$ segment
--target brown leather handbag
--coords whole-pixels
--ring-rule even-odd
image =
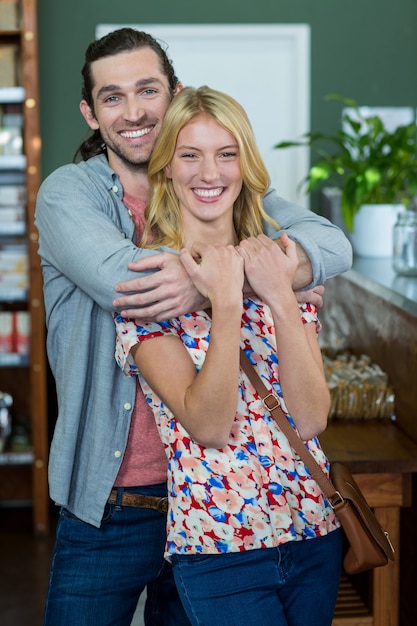
[[[294,450],[299,456],[331,505],[341,523],[347,542],[343,563],[344,570],[349,574],[354,574],[386,565],[389,560],[394,560],[394,550],[387,532],[382,528],[355,481],[350,471],[344,464],[337,462],[331,464],[330,475],[330,481],[290,424],[281,408],[279,398],[267,389],[248,359],[243,350],[241,350],[240,365],[257,391],[265,407],[274,418],[289,441]]]

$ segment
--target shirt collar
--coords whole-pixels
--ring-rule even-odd
[[[118,195],[123,196],[123,189],[119,177],[109,165],[107,158],[105,154],[100,154],[89,159],[86,163],[105,183],[109,190],[116,186],[118,187]]]

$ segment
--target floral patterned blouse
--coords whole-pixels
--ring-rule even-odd
[[[129,353],[132,346],[140,341],[167,334],[177,334],[184,343],[198,371],[202,366],[209,342],[211,319],[203,310],[160,323],[149,323],[139,326],[115,313],[117,335],[116,360],[127,375],[138,375],[146,398],[153,410],[160,434],[168,456],[168,483],[169,505],[166,556],[172,553],[218,553],[243,551],[258,548],[273,547],[288,541],[308,539],[324,535],[338,527],[339,523],[330,506],[302,461],[297,457],[273,418],[266,414],[258,395],[245,374],[241,370],[238,406],[228,445],[221,449],[207,448],[195,442],[143,379]],[[257,299],[244,300],[242,321],[241,344],[266,385],[282,398],[273,321],[269,308]],[[328,471],[328,462],[316,438],[305,443],[322,468]],[[305,304],[300,306],[303,323],[316,323],[317,333],[320,327],[314,306]]]

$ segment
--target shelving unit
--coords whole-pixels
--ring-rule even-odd
[[[395,559],[382,567],[350,577],[344,576],[340,586],[335,615],[331,626],[400,626],[400,600],[401,592],[400,575],[401,553],[400,520],[401,512],[412,505],[412,477],[417,471],[417,444],[404,433],[397,423],[390,420],[342,419],[331,421],[320,437],[320,442],[331,463],[339,461],[347,465],[352,472],[359,487],[382,527],[387,531],[395,550]]]
[[[38,235],[34,225],[34,217],[36,197],[41,180],[40,157],[41,144],[39,124],[37,29],[37,0],[16,0],[17,16],[16,23],[11,25],[4,12],[14,4],[9,0],[0,9],[0,47],[13,47],[17,52],[17,78],[14,84],[7,85],[7,77],[0,85],[0,107],[6,103],[13,104],[13,111],[21,116],[23,147],[22,154],[0,154],[0,201],[6,185],[22,185],[25,192],[24,219],[0,220],[0,250],[14,244],[25,250],[26,280],[25,285],[0,284],[0,312],[12,313],[27,312],[30,325],[28,354],[13,350],[0,352],[0,390],[11,395],[13,399],[11,410],[13,418],[23,416],[30,423],[31,439],[30,449],[20,451],[4,449],[0,454],[0,506],[17,506],[30,504],[33,509],[33,527],[36,534],[47,534],[49,530],[49,500],[47,482],[48,431],[47,424],[47,372],[41,266],[37,252]]]

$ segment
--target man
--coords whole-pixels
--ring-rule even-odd
[[[176,255],[168,251],[153,253],[138,249],[133,242],[140,239],[149,191],[147,176],[147,163],[169,102],[181,86],[165,53],[151,36],[131,29],[120,29],[89,45],[83,70],[84,86],[80,110],[93,133],[79,148],[83,161],[60,168],[46,179],[39,192],[36,215],[44,280],[44,292],[48,331],[48,355],[56,383],[58,403],[58,417],[51,448],[49,474],[51,497],[61,508],[45,614],[45,625],[130,624],[141,592],[146,588],[145,624],[150,625],[184,625],[188,623],[179,601],[168,564],[164,560],[166,493],[166,457],[152,416],[134,380],[123,375],[114,360],[115,336],[112,312],[116,306],[126,315],[139,315],[143,319],[162,320],[205,306],[185,275]],[[270,192],[265,199],[265,207],[298,243],[299,264],[294,289],[323,284],[326,279],[350,268],[351,247],[341,232],[325,220],[289,204]]]

